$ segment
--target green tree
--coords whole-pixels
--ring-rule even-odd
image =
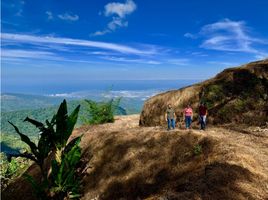
[[[110,123],[114,122],[114,115],[115,111],[119,108],[119,103],[120,105],[121,98],[116,98],[118,99],[112,99],[106,102],[97,102],[90,100],[85,100],[86,104],[87,102],[87,106],[86,108],[89,114],[88,118],[85,118],[83,119],[86,124],[99,124]]]

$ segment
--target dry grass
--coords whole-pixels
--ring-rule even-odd
[[[198,104],[204,101],[209,109],[209,123],[214,124],[231,123],[238,124],[249,124],[259,126],[268,122],[268,73],[268,60],[262,60],[264,61],[253,62],[240,67],[227,69],[210,79],[194,85],[176,90],[165,92],[152,97],[145,101],[140,120],[140,125],[145,126],[153,126],[165,124],[165,112],[169,103],[173,106],[177,116],[177,121],[183,121],[183,117],[182,113],[187,104],[191,104],[194,111],[194,120],[198,120]]]
[[[253,134],[246,134],[242,132],[228,130],[225,128],[212,128],[205,132],[195,130],[189,131],[183,130],[179,130],[168,132],[163,128],[159,127],[151,127],[141,128],[137,126],[138,120],[137,116],[129,116],[121,120],[117,120],[115,124],[105,125],[94,127],[84,130],[85,134],[82,143],[86,151],[91,151],[94,156],[90,163],[92,168],[88,168],[88,175],[84,178],[85,194],[83,198],[86,200],[95,198],[100,199],[195,199],[265,199],[268,195],[268,149],[268,133],[263,133],[262,137],[258,137]],[[202,152],[199,156],[194,154],[193,147],[198,144],[202,147]]]
[[[253,199],[268,199],[268,131],[258,135],[236,130],[230,130],[226,128],[210,128],[204,132],[197,130],[188,131],[184,130],[167,131],[161,127],[138,127],[139,115],[116,118],[115,124],[107,124],[96,126],[85,127],[75,130],[73,136],[84,134],[81,143],[84,154],[84,160],[92,154],[92,159],[87,165],[87,174],[83,177],[84,191],[83,200],[98,199],[116,200],[121,199],[133,200],[140,199],[154,200],[175,199],[187,199],[191,200],[210,199]],[[11,186],[4,194],[3,199],[33,199],[32,196],[28,198],[22,193],[29,194],[29,188],[22,184],[21,180],[16,182],[13,186],[20,187],[20,189]],[[196,145],[200,145],[202,150],[200,154],[193,153]],[[27,190],[22,190],[23,186]]]

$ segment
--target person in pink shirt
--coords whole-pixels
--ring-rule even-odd
[[[183,113],[185,121],[186,129],[192,128],[191,127],[191,125],[193,117],[193,110],[189,104],[188,104],[186,108],[184,109]]]

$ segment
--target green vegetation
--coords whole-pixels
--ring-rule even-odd
[[[207,87],[204,94],[203,101],[204,102],[205,102],[208,108],[212,108],[215,104],[216,103],[221,103],[224,99],[224,93],[222,85],[211,85]]]
[[[21,157],[29,159],[35,162],[40,167],[42,174],[42,180],[40,185],[34,179],[34,178],[28,175],[25,176],[32,184],[39,199],[64,199],[65,197],[78,199],[81,182],[77,174],[77,169],[81,156],[81,150],[79,145],[81,137],[76,138],[67,144],[67,142],[73,130],[78,118],[78,113],[80,108],[79,104],[68,117],[67,104],[65,99],[61,104],[57,112],[49,122],[47,119],[45,124],[27,117],[24,121],[32,124],[38,128],[40,132],[40,138],[37,145],[27,136],[21,132],[13,123],[9,122],[14,128],[16,132],[20,137],[22,141],[28,145],[31,151],[22,153],[12,154],[15,157]],[[52,171],[49,175],[44,166],[45,161],[49,156],[53,157],[54,154],[55,159],[52,159],[51,163],[47,163],[51,166]]]
[[[118,110],[120,102],[121,99],[119,98],[117,99],[112,99],[106,102],[97,102],[90,100],[85,100],[86,104],[87,102],[87,106],[86,108],[89,114],[89,116],[83,119],[86,124],[97,124],[110,123],[114,122],[114,115],[117,110]]]
[[[55,114],[57,110],[57,106],[50,106],[50,107],[34,109],[23,110],[19,110],[10,112],[1,112],[1,135],[2,133],[1,141],[8,143],[9,146],[15,148],[25,148],[21,145],[23,144],[17,136],[14,130],[7,121],[12,121],[16,126],[20,127],[20,131],[28,136],[32,140],[37,141],[39,136],[36,130],[35,126],[30,126],[22,121],[27,117],[32,118],[42,122],[49,118]],[[140,101],[133,99],[126,99],[120,99],[120,106],[119,104],[114,112],[115,115],[122,115],[139,113],[142,107],[142,105]],[[88,104],[83,100],[79,101],[77,100],[68,102],[68,109],[73,110],[77,105],[81,105],[79,116],[77,122],[76,127],[78,127],[85,123],[85,119],[87,119],[90,115],[88,108]],[[15,104],[14,106],[11,102],[10,105],[15,109]],[[28,99],[31,103],[30,97]],[[21,96],[18,97],[22,98]],[[8,103],[5,104],[4,106]]]
[[[202,155],[203,149],[202,151],[202,146],[199,144],[198,144],[194,146],[193,150],[193,154],[196,156],[200,155],[201,153]]]
[[[259,125],[263,125],[267,120],[267,105],[268,83],[267,79],[257,75],[246,69],[238,69],[238,70],[231,72],[223,78],[204,86],[203,90],[200,94],[201,101],[205,102],[209,110],[209,113],[213,115],[213,122],[216,123],[233,123],[231,122]],[[255,120],[252,120],[252,116],[254,116]]]
[[[21,175],[26,169],[29,165],[29,162],[24,158],[11,158],[11,160],[9,161],[4,153],[0,153],[0,168],[1,186],[1,190],[2,190],[8,185],[11,180]]]
[[[29,149],[27,145],[21,141],[19,136],[11,134],[2,133],[1,136],[1,151],[6,153],[13,152],[14,150],[18,151],[22,151],[28,149]],[[36,143],[38,140],[38,134],[36,137],[32,136],[29,138]]]
[[[23,110],[33,110],[37,109],[50,107],[59,104],[62,100],[62,98],[58,97],[52,97],[41,95],[20,94],[8,93],[3,93],[5,94],[1,94],[1,107],[2,105],[1,111],[3,112],[7,112]]]

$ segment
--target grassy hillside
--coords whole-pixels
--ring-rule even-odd
[[[146,200],[169,199],[179,199],[190,200],[211,199],[262,200],[267,198],[268,190],[267,186],[268,176],[268,151],[267,147],[268,141],[268,132],[246,132],[215,127],[211,127],[206,131],[193,130],[189,131],[179,129],[169,132],[164,128],[158,127],[138,127],[139,115],[116,117],[115,123],[92,126],[84,126],[75,130],[73,134],[73,139],[83,133],[81,144],[83,154],[81,167],[83,172],[83,200],[101,199],[106,200],[123,199],[132,200],[141,199]],[[22,178],[17,178],[2,194],[3,199],[23,200],[34,200],[33,192],[29,183]],[[34,164],[26,171],[36,177],[40,176],[38,169]],[[88,161],[92,154],[92,159]]]
[[[153,126],[166,123],[164,118],[164,114],[168,104],[172,104],[178,117],[177,121],[183,121],[182,112],[188,103],[194,108],[194,120],[198,120],[198,106],[200,102],[205,102],[208,107],[209,116],[208,117],[209,122],[215,124],[224,124],[229,123],[255,125],[265,125],[268,121],[268,59],[247,64],[236,68],[226,69],[213,78],[203,82],[188,87],[159,94],[147,100],[144,105],[143,110],[141,113],[141,125],[148,126]]]

